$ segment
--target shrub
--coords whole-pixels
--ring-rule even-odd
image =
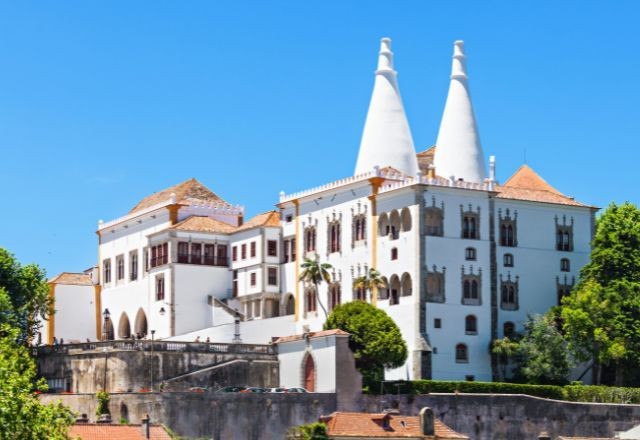
[[[96,396],[98,403],[96,410],[96,415],[99,416],[107,414],[110,414],[109,406],[110,396],[106,391],[97,391]]]
[[[636,388],[599,386],[569,385],[564,387],[566,400],[581,402],[611,403],[622,404],[640,404],[640,389]]]

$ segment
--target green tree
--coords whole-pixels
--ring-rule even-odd
[[[365,384],[371,385],[384,379],[384,368],[398,368],[407,360],[407,346],[402,337],[400,330],[393,320],[382,310],[378,309],[370,304],[362,301],[353,301],[336,307],[329,316],[324,326],[325,329],[341,329],[351,334],[350,345],[356,360],[356,366],[363,375]]]
[[[541,384],[566,384],[572,363],[567,350],[567,344],[557,327],[552,313],[545,315],[537,315],[530,317],[526,323],[521,339],[518,341],[515,356],[516,377],[528,383]]]
[[[18,339],[19,343],[26,343],[35,336],[39,327],[38,315],[45,317],[49,314],[50,307],[49,290],[44,270],[34,264],[22,266],[6,249],[0,248],[0,324],[6,324],[19,330]]]
[[[379,272],[375,268],[370,268],[366,274],[355,279],[353,285],[354,288],[363,288],[367,291],[371,293],[371,297],[372,303],[375,295],[377,298],[377,293],[380,288],[386,287],[386,283]]]
[[[0,440],[39,440],[44,439],[57,440],[68,439],[67,432],[69,426],[73,420],[70,410],[59,404],[42,405],[38,400],[36,390],[46,390],[46,383],[44,379],[36,380],[36,370],[35,363],[30,356],[28,348],[17,342],[20,336],[20,331],[1,324],[0,329],[3,335],[0,339]]]
[[[327,316],[327,311],[320,298],[319,290],[319,286],[323,281],[330,284],[330,275],[328,270],[332,268],[332,265],[328,263],[320,263],[318,258],[315,259],[305,258],[303,263],[301,265],[302,271],[299,276],[299,281],[309,284],[313,284],[315,288],[316,296],[318,302],[324,313],[326,320]]]
[[[640,210],[629,202],[621,205],[611,204],[598,220],[589,263],[582,269],[580,281],[568,296],[563,299],[561,314],[565,334],[570,348],[576,359],[583,361],[593,361],[593,377],[596,384],[601,383],[603,367],[610,366],[615,370],[615,383],[621,385],[625,383],[625,377],[637,370],[640,363],[640,292]],[[631,385],[637,385],[637,381],[626,381]]]
[[[503,339],[494,340],[491,346],[491,353],[496,356],[498,365],[500,366],[501,380],[505,381],[507,378],[507,370],[509,365],[513,362],[518,350],[519,345],[517,341],[513,340],[508,337],[504,337]]]

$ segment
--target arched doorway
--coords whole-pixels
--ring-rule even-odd
[[[123,312],[120,317],[118,325],[118,338],[121,339],[126,339],[130,338],[131,334],[130,323],[128,317],[125,312]]]
[[[304,365],[304,387],[307,391],[311,392],[315,392],[315,374],[316,372],[315,367],[315,363],[312,356],[309,354],[306,358]]]
[[[137,338],[142,338],[146,336],[148,331],[148,328],[146,315],[142,308],[140,308],[137,313],[135,321],[135,334]]]
[[[285,314],[288,315],[293,315],[295,312],[295,300],[293,295],[289,294],[287,299],[286,301],[285,310]]]

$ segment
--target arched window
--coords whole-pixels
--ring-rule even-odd
[[[389,237],[392,241],[399,238],[399,234],[401,227],[401,218],[399,213],[397,210],[393,210],[390,214],[389,218],[390,226],[390,230]]]
[[[131,334],[130,327],[130,323],[127,314],[123,312],[120,317],[118,327],[118,338],[121,339],[126,339],[130,338]]]
[[[402,209],[401,214],[401,223],[402,231],[405,232],[410,231],[412,226],[411,212],[410,212],[409,208],[406,207]]]
[[[478,283],[476,280],[472,280],[471,283],[471,298],[473,299],[477,299],[478,297]]]
[[[465,319],[465,333],[468,334],[477,334],[477,318],[473,315],[467,315]]]
[[[462,238],[469,239],[480,239],[479,228],[479,212],[465,211],[467,212],[462,211],[462,206],[461,208],[462,232],[461,234]]]
[[[287,315],[291,315],[295,314],[295,300],[293,295],[289,293],[287,300],[286,299],[285,314]]]
[[[445,285],[444,280],[445,272],[444,267],[441,272],[437,272],[434,265],[433,270],[427,273],[426,285],[427,295],[427,301],[432,302],[441,303],[445,303]]]
[[[500,275],[501,287],[500,286],[501,298],[501,309],[511,311],[518,310],[519,306],[518,301],[518,281],[519,277],[516,276],[515,282],[511,280],[511,276],[509,275],[507,280],[505,281],[502,280],[502,275]]]
[[[508,253],[503,255],[503,265],[506,267],[513,267],[514,265],[514,258],[512,254]]]
[[[569,272],[570,270],[570,260],[567,258],[562,258],[560,264],[561,262],[561,271],[565,272]]]
[[[307,391],[311,392],[315,392],[315,378],[316,374],[315,363],[312,356],[308,354],[304,362],[304,387]]]
[[[304,235],[304,244],[306,252],[315,252],[316,248],[316,229],[314,226],[310,226],[305,228]]]
[[[329,311],[331,311],[337,306],[341,304],[341,287],[339,283],[334,283],[330,285],[329,292]]]
[[[504,337],[513,338],[515,334],[515,326],[513,322],[508,321],[503,324],[503,335]]]
[[[146,315],[142,308],[140,308],[137,313],[134,326],[135,334],[137,338],[144,338],[147,334],[147,320]]]
[[[341,226],[339,221],[334,221],[329,224],[328,251],[329,253],[340,252],[341,250]]]
[[[390,229],[389,218],[387,214],[388,213],[383,213],[379,215],[378,224],[379,235],[381,236],[385,236],[389,234],[390,233]]]
[[[513,247],[517,245],[517,210],[512,217],[510,209],[506,209],[506,215],[503,217],[501,210],[499,210],[499,219],[500,223],[499,236],[499,242],[501,246]]]
[[[401,292],[401,284],[400,280],[398,276],[394,274],[390,279],[389,294],[389,305],[395,305],[399,303],[399,299]]]
[[[476,275],[471,274],[467,275],[463,274],[462,281],[462,304],[469,305],[481,305],[481,295],[480,286],[481,276],[480,274]]]
[[[305,291],[305,312],[316,312],[317,308],[317,294],[314,286],[308,286]]]
[[[474,261],[477,259],[476,250],[476,249],[472,247],[469,247],[465,249],[465,259],[470,261]]]
[[[386,277],[381,277],[384,283],[384,287],[380,287],[378,290],[378,299],[383,300],[385,300],[389,298],[389,285],[388,281]]]
[[[353,242],[365,240],[366,238],[366,218],[364,214],[360,214],[353,218]]]
[[[401,296],[411,296],[412,294],[412,279],[409,273],[404,273],[401,278]]]
[[[464,344],[458,344],[457,346],[456,344],[455,357],[456,363],[468,363],[468,350],[466,345]]]
[[[354,300],[365,301],[367,300],[366,290],[365,287],[361,286],[359,287],[354,287],[353,298]]]

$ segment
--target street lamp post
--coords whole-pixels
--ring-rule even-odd
[[[153,374],[154,354],[154,340],[155,330],[150,330],[152,342],[151,347],[151,356],[150,377],[150,388],[152,392],[153,390],[154,383],[153,380]]]

